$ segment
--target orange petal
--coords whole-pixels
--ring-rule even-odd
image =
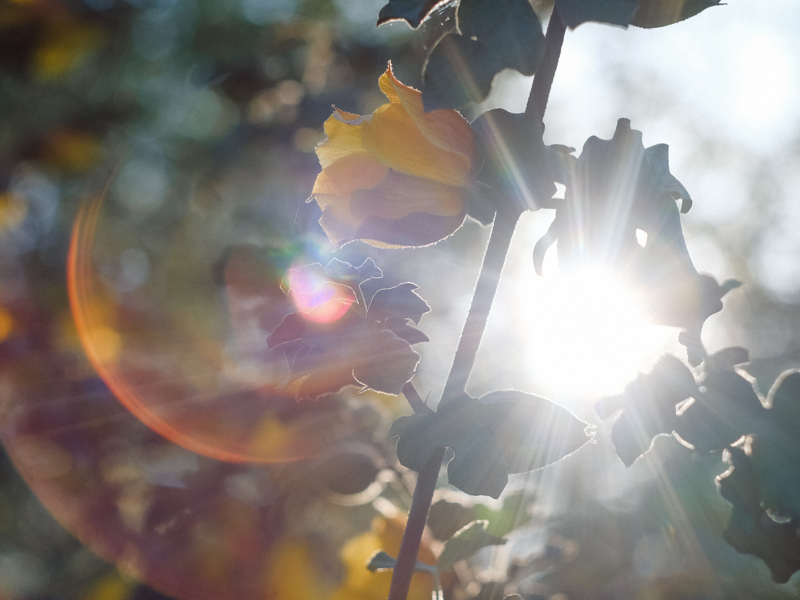
[[[463,190],[457,187],[445,185],[434,181],[393,171],[390,171],[379,185],[373,188],[356,191],[351,199],[350,211],[360,222],[370,216],[376,216],[385,219],[399,219],[417,212],[440,216],[456,216],[463,211]]]
[[[430,143],[417,127],[416,123],[400,104],[388,104],[377,109],[369,121],[365,121],[361,126],[362,143],[365,150],[396,171],[455,186],[462,186],[466,184],[470,176],[471,160],[466,154],[447,151]]]
[[[434,110],[426,113],[423,105],[421,92],[400,82],[394,75],[390,65],[386,72],[380,77],[379,86],[392,104],[401,104],[405,110],[414,121],[422,135],[433,145],[447,151],[460,153],[472,160],[475,154],[473,132],[467,120],[455,110]]]
[[[337,110],[325,122],[324,129],[328,139],[317,146],[316,153],[322,167],[327,167],[336,161],[348,155],[362,150],[362,125],[358,120],[363,118]]]
[[[364,152],[356,152],[346,156],[326,167],[318,177],[312,192],[313,197],[319,194],[335,194],[348,197],[356,190],[373,188],[380,184],[389,170],[375,158]]]

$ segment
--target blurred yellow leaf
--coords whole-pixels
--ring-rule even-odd
[[[42,37],[44,41],[37,49],[32,58],[32,67],[37,77],[43,80],[54,79],[66,74],[78,65],[88,54],[102,43],[104,37],[101,28],[92,24],[69,18],[63,18],[46,23]]]
[[[281,541],[277,546],[269,562],[267,579],[268,597],[283,600],[325,600],[331,597],[333,585],[322,576],[316,566],[313,554],[313,550],[307,541],[296,538],[289,538]]]

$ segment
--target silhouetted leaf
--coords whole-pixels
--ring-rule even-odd
[[[734,371],[733,366],[741,360],[747,361],[747,357],[742,348],[728,348],[708,357],[705,366],[705,374],[701,382],[706,391],[694,394],[695,402],[685,410],[675,424],[675,430],[681,438],[693,445],[699,452],[719,451],[732,444],[745,435],[760,432],[761,423],[767,414],[749,381]]]
[[[556,0],[556,10],[565,24],[571,28],[575,28],[582,23],[589,21],[594,21],[623,26],[628,26],[639,8],[639,4],[633,0]]]
[[[543,467],[575,451],[589,440],[585,432],[586,425],[565,409],[545,399],[515,391],[503,391],[488,394],[479,400],[465,395],[440,405],[437,413],[414,415],[397,419],[390,429],[389,437],[399,436],[397,447],[398,458],[404,466],[419,471],[431,457],[437,447],[445,446],[454,449],[455,456],[448,466],[449,482],[468,494],[499,497],[507,482],[508,474],[527,471]]]
[[[355,267],[349,263],[334,258],[324,267],[324,273],[330,278],[337,283],[343,284],[360,285],[366,281],[375,278],[381,278],[383,275],[382,269],[378,268],[372,259],[367,257],[360,266]]]
[[[568,163],[575,158],[543,144],[543,129],[536,127],[526,115],[509,113],[501,108],[482,113],[472,124],[483,163],[477,178],[488,185],[490,194],[494,197],[513,202],[521,210],[535,210],[540,207],[552,207],[552,197],[556,191],[555,181],[566,184],[568,180]]]
[[[481,101],[488,95],[494,75],[506,68],[513,68],[526,75],[533,75],[543,56],[545,43],[539,19],[527,0],[496,0],[492,2],[482,2],[478,0],[462,0],[458,9],[458,23],[461,34],[451,33],[443,37],[433,49],[424,67],[422,92],[426,111],[441,108],[455,108],[472,101]]]
[[[445,4],[448,0],[390,0],[385,6],[380,9],[377,26],[396,20],[403,20],[407,22],[410,27],[416,29],[438,5]]]
[[[793,346],[780,354],[755,358],[751,359],[749,363],[740,367],[745,371],[756,378],[759,390],[765,395],[769,392],[776,380],[785,372],[791,369],[795,369],[800,368],[800,347]]]
[[[618,455],[626,466],[632,465],[635,460],[650,448],[653,438],[660,434],[667,434],[673,431],[677,422],[676,405],[697,393],[697,385],[691,372],[679,359],[669,354],[659,359],[649,374],[641,374],[626,386],[622,395],[614,398],[601,400],[600,405],[603,414],[612,414],[617,411],[609,410],[609,406],[616,407],[622,412],[612,426],[612,440]]]
[[[408,342],[387,329],[383,329],[376,332],[364,340],[360,349],[361,358],[352,365],[352,373],[356,381],[373,390],[391,394],[400,394],[403,387],[413,377],[421,356],[413,350]]]
[[[509,474],[531,471],[551,464],[574,452],[588,442],[590,438],[586,432],[588,424],[575,417],[569,410],[544,398],[518,391],[507,390],[490,392],[479,399],[484,406],[481,423],[492,435],[503,456]]]
[[[440,406],[437,413],[414,415],[397,419],[390,428],[389,437],[399,436],[397,447],[398,460],[406,467],[418,471],[425,465],[438,447],[448,447],[454,450],[455,455],[448,465],[448,476],[450,483],[468,494],[477,495],[486,495],[497,498],[505,487],[508,478],[503,458],[489,432],[480,425],[482,407],[478,400],[465,396],[445,407]]]
[[[419,287],[412,283],[403,283],[391,288],[378,290],[370,302],[367,318],[373,321],[382,322],[388,319],[409,319],[417,325],[423,314],[430,311],[430,306],[414,291]]]
[[[508,541],[485,531],[489,521],[482,520],[471,523],[463,528],[447,541],[437,562],[437,566],[440,571],[445,571],[451,568],[456,563],[470,557],[482,548],[493,545],[503,545]]]
[[[752,460],[745,452],[738,448],[730,448],[728,452],[728,460],[733,468],[717,478],[722,496],[734,505],[727,527],[723,534],[726,541],[740,553],[751,554],[761,558],[771,570],[773,580],[779,583],[784,583],[789,580],[793,573],[800,570],[800,539],[797,532],[800,522],[796,517],[781,523],[774,521],[760,504],[760,478]]]
[[[428,515],[427,526],[429,527],[434,538],[441,541],[445,541],[453,536],[458,531],[471,522],[477,520],[474,509],[459,502],[452,502],[445,499],[441,499],[432,504]]]
[[[732,279],[719,284],[714,278],[697,272],[688,253],[680,221],[680,212],[689,210],[691,198],[683,185],[670,173],[667,146],[663,144],[644,149],[641,132],[632,130],[628,119],[620,119],[612,140],[589,138],[575,164],[564,199],[557,202],[556,216],[547,233],[535,246],[533,256],[535,270],[540,274],[546,251],[558,240],[559,267],[563,273],[599,268],[620,280],[634,291],[637,304],[645,317],[654,324],[678,327],[686,331],[681,340],[688,347],[691,365],[698,365],[706,355],[699,337],[704,321],[722,308],[721,297],[740,284]],[[637,237],[639,232],[647,233],[646,242],[642,245]],[[675,203],[681,200],[681,210]]]
[[[721,0],[638,0],[640,7],[630,23],[636,26],[646,28],[654,28],[669,25],[693,17],[707,8],[721,5]]]
[[[300,313],[290,313],[266,339],[272,354],[281,353],[290,372],[288,390],[299,398],[315,397],[324,393],[335,392],[345,386],[359,384],[382,393],[399,394],[406,383],[413,377],[420,357],[410,345],[428,340],[424,333],[410,325],[409,321],[417,323],[429,307],[414,291],[417,286],[412,283],[404,283],[393,288],[380,290],[375,295],[365,318],[361,316],[355,304],[340,318],[330,323],[310,321]],[[369,258],[358,269],[335,259],[324,271],[317,265],[311,266],[338,285],[358,286],[365,280],[382,274]]]
[[[377,551],[370,559],[367,564],[367,569],[373,572],[389,570],[393,569],[397,563],[396,559],[384,551]],[[415,571],[431,574],[436,573],[436,567],[424,563],[418,560],[415,566]]]

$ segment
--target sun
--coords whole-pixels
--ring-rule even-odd
[[[563,276],[558,271],[556,253],[551,251],[544,265],[544,276],[535,278],[529,298],[532,302],[530,314],[537,315],[530,324],[530,339],[525,357],[534,370],[533,377],[548,388],[571,394],[586,395],[589,400],[602,395],[619,393],[626,384],[636,376],[637,371],[646,370],[677,336],[675,328],[650,325],[643,317],[634,300],[634,294],[610,274],[594,269]]]

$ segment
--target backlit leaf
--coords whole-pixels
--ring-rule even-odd
[[[437,566],[440,571],[446,571],[459,561],[467,559],[484,547],[495,545],[503,545],[508,541],[500,537],[490,534],[486,529],[489,521],[482,520],[471,523],[463,528],[447,541],[443,550],[437,562]]]
[[[482,2],[478,0],[462,0],[458,9],[458,23],[461,34],[451,33],[443,37],[433,49],[424,68],[422,92],[425,109],[454,108],[464,105],[471,101],[481,101],[488,95],[494,75],[506,68],[512,68],[526,75],[533,75],[544,54],[545,43],[539,19],[527,0],[496,0],[492,2]]]

